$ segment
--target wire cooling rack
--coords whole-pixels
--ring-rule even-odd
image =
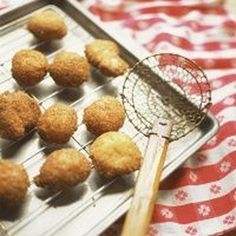
[[[76,109],[79,119],[78,131],[74,134],[68,144],[64,145],[47,145],[42,142],[33,129],[22,139],[15,142],[1,140],[1,155],[25,166],[29,174],[31,181],[31,185],[29,189],[27,203],[23,207],[27,210],[21,210],[20,217],[15,217],[4,213],[1,218],[10,218],[10,221],[4,221],[1,225],[0,235],[23,235],[23,229],[37,218],[41,216],[58,201],[66,198],[65,193],[61,192],[57,192],[52,194],[46,193],[42,193],[43,196],[37,197],[37,192],[40,191],[33,183],[32,179],[37,174],[45,156],[53,150],[61,147],[70,146],[84,153],[89,156],[88,147],[93,141],[94,137],[86,131],[85,127],[82,123],[83,108],[101,96],[109,94],[115,96],[119,94],[117,87],[120,78],[113,79],[104,76],[94,68],[91,68],[91,75],[89,81],[85,83],[78,89],[68,89],[57,86],[48,74],[38,86],[30,88],[19,87],[12,77],[11,72],[11,60],[13,55],[19,50],[25,48],[29,48],[38,50],[44,53],[50,62],[58,52],[63,50],[76,51],[83,55],[84,45],[95,38],[88,33],[79,25],[57,7],[46,7],[58,12],[64,19],[68,28],[68,35],[61,42],[57,42],[53,44],[42,42],[37,42],[29,32],[24,27],[25,23],[29,16],[24,17],[18,20],[13,22],[4,29],[5,33],[0,40],[0,46],[1,54],[5,56],[1,59],[0,70],[0,91],[2,92],[7,90],[11,91],[22,90],[26,92],[38,102],[42,111],[43,111],[56,102],[64,102]],[[91,189],[90,184],[97,176],[96,171],[93,171],[92,175],[80,188],[87,188],[84,199],[80,200],[72,205],[62,218],[60,215],[57,220],[53,222],[50,228],[46,228],[43,232],[37,235],[44,235],[49,234],[56,230],[59,222],[62,226],[64,221],[69,220],[68,216],[77,215],[96,202],[104,193],[104,191],[116,182],[118,178],[110,180],[101,179],[95,189]],[[141,140],[142,136],[133,129],[131,136],[135,141]],[[123,129],[125,131],[127,127],[132,130],[130,125],[127,121]]]

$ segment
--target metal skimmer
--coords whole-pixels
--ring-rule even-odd
[[[147,136],[148,136],[152,128],[154,121],[158,118],[162,118],[170,120],[173,125],[170,138],[171,141],[176,140],[184,136],[190,132],[201,123],[211,103],[211,93],[209,83],[205,74],[196,63],[180,55],[166,53],[168,54],[158,54],[150,56],[139,62],[131,69],[124,82],[122,94],[122,99],[126,109],[127,117],[137,130]]]
[[[137,130],[149,138],[144,159],[135,188],[133,199],[122,232],[122,236],[128,236],[132,235],[139,236],[146,236],[157,195],[163,167],[166,159],[169,141],[177,140],[186,135],[198,126],[204,118],[211,103],[211,96],[210,87],[207,78],[202,70],[192,61],[180,55],[167,53],[153,55],[139,62],[131,69],[126,78],[123,87],[122,99],[125,106],[127,115],[130,121]]]

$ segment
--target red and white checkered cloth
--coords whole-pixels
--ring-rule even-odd
[[[109,26],[116,27],[124,36],[129,35],[151,52],[170,52],[177,53],[192,59],[204,69],[209,78],[212,90],[213,104],[211,111],[218,119],[220,123],[220,129],[217,135],[194,155],[178,170],[162,183],[149,231],[149,236],[170,236],[174,235],[187,236],[195,236],[218,235],[236,228],[236,19],[232,18],[225,8],[224,1],[208,0],[167,0],[163,1],[147,0],[119,0],[114,1],[96,0],[90,2],[88,9],[96,15]],[[108,229],[104,235],[114,236],[119,234],[123,221],[121,220]]]
[[[211,111],[218,119],[220,123],[220,129],[218,134],[163,183],[159,192],[159,199],[156,204],[148,236],[197,236],[218,235],[236,228],[236,19],[232,18],[225,8],[223,0],[126,0],[84,0],[85,5],[96,15],[109,26],[116,27],[124,36],[129,35],[151,52],[169,52],[178,53],[192,59],[205,69],[211,84],[213,101]],[[115,236],[119,234],[123,220],[119,220],[103,234],[107,236]],[[0,9],[5,4],[0,0]]]

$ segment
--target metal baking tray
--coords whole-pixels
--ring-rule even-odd
[[[149,54],[148,52],[124,35],[119,35],[115,32],[108,31],[104,25],[88,12],[77,2],[73,0],[56,0],[52,1],[44,0],[40,1],[31,1],[5,11],[0,15],[0,91],[24,89],[19,87],[11,77],[11,59],[15,52],[24,48],[34,48],[43,52],[51,60],[56,53],[64,49],[78,52],[83,54],[84,45],[95,38],[109,39],[118,43],[122,56],[131,66]],[[66,193],[57,192],[53,194],[38,188],[33,184],[30,186],[26,202],[20,208],[10,212],[0,212],[0,235],[34,236],[65,235],[98,235],[123,214],[127,211],[129,206],[136,173],[113,179],[106,179],[100,176],[93,170],[88,180],[83,184]],[[39,101],[42,110],[59,101],[69,104],[77,110],[80,121],[83,113],[83,108],[102,95],[107,94],[118,96],[125,76],[120,76],[114,79],[104,76],[94,68],[91,68],[90,80],[78,89],[64,89],[56,86],[49,75],[38,85],[25,91]],[[31,179],[37,174],[46,154],[59,146],[45,146],[33,130],[21,140],[14,142],[0,140],[1,156],[17,163],[22,163],[27,170]],[[169,175],[216,133],[218,126],[216,119],[209,114],[200,126],[184,138],[170,144],[168,155],[163,174],[162,180]],[[24,25],[30,15],[35,11],[50,8],[63,16],[69,29],[68,35],[62,40],[51,43],[40,43],[25,29]],[[67,145],[73,147],[88,155],[88,147],[94,138],[85,128],[81,121],[79,127]],[[127,119],[122,130],[130,135],[143,151],[147,140],[133,128]]]

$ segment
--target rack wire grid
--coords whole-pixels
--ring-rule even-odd
[[[33,221],[40,221],[40,217],[47,217],[51,223],[50,227],[44,229],[40,232],[34,233],[37,235],[52,235],[61,227],[87,208],[96,203],[96,200],[102,197],[104,190],[119,181],[124,181],[118,177],[110,180],[100,177],[94,169],[86,182],[68,193],[62,192],[51,193],[37,188],[33,183],[32,179],[39,171],[39,169],[45,159],[45,155],[56,149],[69,146],[74,148],[89,156],[88,148],[95,138],[86,129],[82,122],[83,108],[103,95],[119,96],[119,87],[122,76],[113,79],[102,75],[96,68],[91,67],[91,74],[89,80],[77,89],[72,89],[62,88],[56,85],[48,74],[43,81],[35,87],[29,88],[24,88],[19,86],[12,77],[11,72],[11,60],[13,56],[18,50],[28,48],[39,50],[45,54],[50,63],[56,54],[62,50],[75,51],[84,56],[84,46],[95,38],[87,32],[71,18],[58,8],[54,6],[48,6],[41,9],[50,9],[59,13],[64,19],[68,28],[68,34],[63,40],[53,43],[39,42],[29,33],[25,27],[25,23],[31,14],[11,23],[4,29],[5,33],[0,40],[1,59],[0,60],[0,92],[22,90],[26,92],[38,102],[42,111],[54,104],[58,102],[62,102],[74,107],[77,111],[79,122],[78,129],[67,144],[63,145],[47,145],[41,141],[35,130],[30,131],[26,136],[16,142],[3,140],[0,140],[1,156],[6,157],[15,162],[23,165],[27,170],[31,180],[31,184],[27,196],[27,201],[22,207],[14,212],[0,213],[0,217],[5,220],[0,224],[0,235],[22,235],[23,229],[30,226]],[[142,147],[146,141],[144,137],[137,132],[127,120],[122,130],[130,135],[138,145]],[[50,219],[51,213],[55,210],[58,218]],[[61,213],[59,205],[63,210],[63,216]],[[65,213],[65,206],[67,209]]]

